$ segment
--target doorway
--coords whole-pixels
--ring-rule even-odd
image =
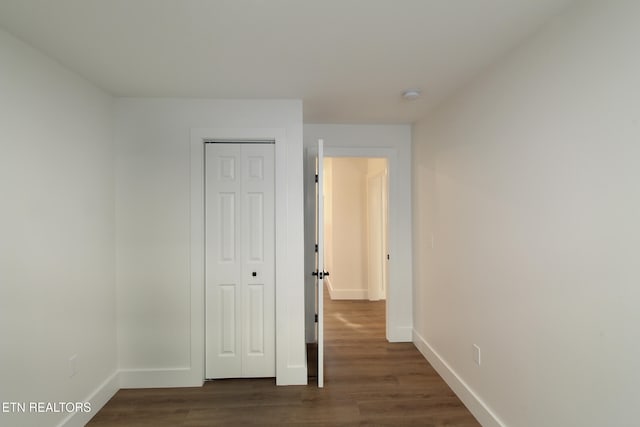
[[[334,300],[365,300],[376,301],[386,299],[386,292],[388,281],[388,216],[387,212],[388,200],[388,161],[384,158],[344,157],[326,157],[324,161],[324,219],[325,265],[332,274],[325,279],[330,298]]]
[[[318,199],[319,213],[316,217],[318,245],[320,260],[317,268],[329,270],[316,285],[318,298],[316,306],[318,323],[317,346],[311,341],[309,347],[309,375],[317,378],[319,388],[324,385],[324,343],[328,344],[327,360],[340,360],[341,353],[330,354],[343,347],[333,345],[341,341],[341,337],[357,341],[372,333],[382,342],[388,342],[386,336],[386,304],[388,243],[388,158],[326,157],[319,155],[320,168],[317,172],[316,181],[321,195]],[[324,318],[327,326],[326,342],[324,332]],[[367,320],[362,321],[363,313]]]
[[[384,303],[386,316],[385,333],[388,342],[412,342],[412,310],[411,249],[411,183],[410,171],[411,165],[408,146],[393,143],[394,135],[388,135],[389,141],[382,139],[378,134],[371,134],[368,139],[351,143],[344,142],[344,138],[326,141],[324,152],[327,157],[353,157],[386,159],[388,167],[388,240],[387,245],[390,258],[387,262],[389,267],[387,272],[388,282]],[[316,169],[317,149],[315,140],[306,148],[305,165],[305,272],[305,321],[306,343],[313,343],[317,341],[314,317],[317,312],[315,305],[315,278],[310,273],[314,271],[316,263],[314,247],[316,240],[315,228],[316,184],[314,178]],[[371,140],[371,145],[365,145]],[[313,135],[309,139],[317,137]]]
[[[370,127],[358,126],[311,125],[305,128],[305,161],[304,165],[305,227],[305,319],[306,343],[313,344],[319,342],[317,332],[319,324],[316,320],[317,277],[313,274],[317,269],[317,257],[313,246],[316,242],[317,188],[320,184],[315,180],[316,166],[320,157],[319,146],[324,139],[324,155],[328,157],[373,157],[386,159],[388,166],[388,241],[389,255],[388,284],[384,302],[385,316],[385,338],[388,343],[403,342],[411,342],[413,337],[412,321],[413,317],[412,271],[411,206],[411,153],[409,128],[403,127],[390,128],[375,126]],[[313,372],[312,366],[309,366],[308,372]]]

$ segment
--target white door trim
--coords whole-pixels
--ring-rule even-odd
[[[282,331],[286,331],[286,317],[282,314],[288,311],[282,306],[287,304],[286,289],[278,286],[278,282],[285,282],[287,272],[282,264],[287,258],[286,246],[287,242],[287,203],[286,192],[278,190],[286,187],[286,130],[279,128],[192,128],[191,132],[190,145],[191,184],[190,207],[190,311],[191,325],[190,360],[190,382],[203,384],[205,377],[205,260],[204,171],[204,141],[217,140],[275,140],[275,211],[276,225],[275,253],[276,265],[275,272],[276,296],[276,383],[283,384],[293,382],[288,377],[288,343]]]
[[[386,243],[387,239],[387,231],[386,214],[388,194],[388,189],[386,183],[387,173],[386,169],[373,173],[366,174],[366,203],[367,251],[366,255],[367,259],[368,275],[368,300],[375,301],[382,299],[386,299],[386,256],[388,252]],[[379,186],[378,191],[374,192],[373,186],[376,185],[376,180]],[[376,240],[376,236],[378,240],[379,246],[375,246],[371,239]],[[373,278],[377,278],[379,281],[378,286],[374,286],[376,283]],[[372,206],[372,198],[379,202]],[[372,249],[378,249],[376,252]]]

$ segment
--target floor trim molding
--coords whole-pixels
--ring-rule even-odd
[[[325,278],[326,285],[330,295],[331,299],[336,300],[368,300],[368,290],[364,289],[335,289],[332,285],[330,278]]]
[[[418,332],[413,329],[413,341],[415,346],[460,399],[463,403],[480,423],[484,427],[507,427],[489,407],[479,397]]]
[[[119,376],[119,371],[115,371],[99,386],[87,397],[83,401],[91,404],[91,412],[75,412],[66,417],[57,427],[83,427],[96,415],[115,394],[120,389]]]
[[[201,387],[204,382],[201,378],[195,378],[193,369],[184,367],[186,368],[158,369],[120,369],[120,387],[124,389],[131,388],[162,388],[185,387]]]

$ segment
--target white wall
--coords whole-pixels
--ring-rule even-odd
[[[640,341],[638,337],[640,284],[640,57],[638,53],[640,2],[633,1],[581,2],[415,127],[413,149],[415,342],[486,425],[531,426],[636,426],[640,415],[637,387],[640,382]],[[480,346],[483,360],[478,367],[472,359],[472,344]]]
[[[286,135],[286,147],[276,150],[277,184],[282,173],[285,185],[276,188],[276,206],[280,195],[285,195],[283,208],[287,229],[277,231],[276,245],[284,245],[287,252],[276,261],[287,278],[277,282],[277,375],[279,384],[306,383],[306,365],[304,341],[303,275],[302,262],[303,229],[302,168],[302,102],[293,100],[255,101],[234,101],[183,99],[145,99],[123,98],[116,101],[116,138],[117,160],[116,180],[117,252],[117,271],[119,350],[122,383],[124,387],[195,385],[202,380],[200,358],[204,322],[195,316],[202,308],[197,299],[192,303],[191,279],[190,214],[191,199],[190,168],[190,131],[196,128],[282,128]]]
[[[0,32],[0,299],[0,402],[92,402],[95,413],[117,389],[115,294],[113,156],[112,131],[112,98],[0,29]],[[13,414],[0,412],[0,425],[49,426],[62,423],[68,414]],[[77,354],[77,374],[69,377],[69,357]],[[83,425],[88,416],[75,416],[68,425]]]
[[[324,277],[324,282],[330,293],[330,297],[334,298],[332,291],[333,286],[332,282],[335,276],[334,271],[334,259],[336,254],[334,250],[334,241],[333,206],[333,158],[325,158],[323,168],[323,176],[324,204],[323,202],[324,214],[323,222],[324,228],[324,257],[325,271],[331,272],[330,276]],[[314,300],[314,309],[315,307],[315,298]]]
[[[304,126],[304,143],[306,152],[305,187],[305,251],[313,251],[314,238],[313,189],[313,149],[319,138],[324,138],[325,156],[344,157],[387,157],[389,161],[389,176],[390,210],[389,214],[390,274],[390,283],[387,295],[387,338],[391,341],[410,341],[413,329],[412,306],[412,276],[411,185],[411,129],[409,125],[355,125],[309,124]],[[313,277],[309,274],[314,269],[312,256],[305,256],[306,289],[313,289]],[[313,298],[306,298],[307,324],[313,326]],[[307,328],[306,337],[308,341],[313,340],[313,328]]]

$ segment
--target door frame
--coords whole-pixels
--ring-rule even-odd
[[[205,219],[204,213],[205,191],[204,181],[205,177],[205,142],[211,140],[245,141],[260,140],[274,140],[275,186],[275,305],[276,384],[300,383],[299,379],[291,381],[287,356],[289,345],[281,325],[286,324],[287,304],[289,300],[284,287],[277,284],[287,282],[286,260],[288,256],[286,235],[287,223],[287,192],[281,190],[285,188],[287,183],[286,166],[287,147],[286,142],[286,129],[276,128],[193,128],[191,132],[190,163],[191,167],[190,222],[190,316],[191,324],[189,376],[194,383],[205,381]],[[302,373],[306,379],[306,365]]]
[[[386,299],[387,277],[388,264],[387,266],[388,244],[387,245],[388,236],[388,202],[389,192],[387,183],[388,177],[388,163],[384,170],[373,173],[366,174],[366,190],[367,220],[366,224],[367,230],[367,268],[368,266],[367,274],[371,277],[372,270],[371,265],[372,259],[378,255],[382,256],[378,259],[382,262],[381,269],[381,282],[382,291],[376,290],[374,294],[377,298],[374,300]],[[370,239],[372,235],[371,218],[372,211],[371,210],[370,199],[372,191],[370,187],[373,179],[380,179],[381,193],[385,194],[380,200],[380,204],[376,206],[376,210],[379,210],[381,230],[380,241],[381,254],[372,254]],[[369,280],[368,289],[368,299],[372,301],[371,284],[371,280]]]
[[[388,264],[388,279],[385,302],[386,306],[386,337],[389,342],[409,342],[412,338],[412,328],[404,324],[404,315],[412,306],[412,284],[409,275],[409,281],[402,270],[411,266],[411,243],[410,236],[404,236],[401,221],[406,215],[401,214],[404,209],[411,213],[410,201],[408,204],[400,197],[399,191],[400,179],[400,162],[397,148],[381,147],[356,147],[332,146],[330,138],[324,137],[324,157],[341,157],[386,158],[388,168],[388,246],[390,257]],[[307,147],[307,170],[305,174],[306,190],[307,196],[305,202],[305,217],[312,218],[313,212],[308,209],[312,206],[309,200],[311,178],[308,172],[317,150],[312,147]],[[305,304],[307,309],[306,318],[307,325],[313,325],[310,311],[311,303],[308,299]],[[308,327],[306,331],[307,342],[313,342],[314,336],[312,329]],[[310,244],[306,244],[305,251],[311,250]],[[305,224],[308,234],[309,230]]]

